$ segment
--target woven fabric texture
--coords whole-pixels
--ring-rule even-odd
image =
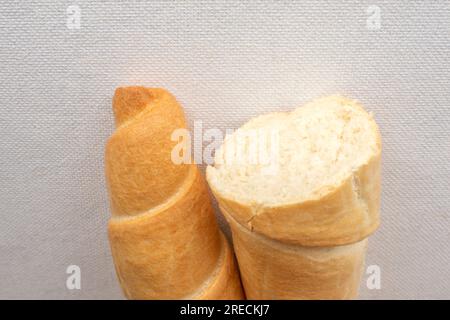
[[[361,286],[361,299],[450,298],[450,3],[442,1],[425,2],[379,1],[356,2],[324,1],[160,1],[33,1],[0,2],[0,238],[0,298],[112,299],[122,297],[112,263],[105,227],[110,215],[105,185],[103,160],[105,140],[114,131],[111,100],[115,87],[125,85],[164,87],[172,91],[184,106],[191,126],[224,130],[237,128],[250,118],[265,112],[293,109],[312,98],[334,93],[341,93],[360,100],[375,116],[383,136],[383,159],[382,226],[370,239],[367,264],[380,266],[381,289],[367,289],[365,274]],[[81,290],[70,290],[66,288],[67,268],[71,264],[81,268]],[[228,229],[217,210],[223,229]]]

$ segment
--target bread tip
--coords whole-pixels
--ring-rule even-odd
[[[115,91],[112,104],[116,123],[117,128],[118,127],[128,120],[134,117],[138,114],[151,103],[155,101],[160,94],[164,89],[151,88],[147,88],[142,86],[125,86],[123,87],[117,87]]]

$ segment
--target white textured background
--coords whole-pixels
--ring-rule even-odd
[[[380,265],[382,272],[381,290],[368,290],[362,285],[361,298],[450,298],[450,2],[330,2],[170,2],[142,1],[132,2],[42,1],[0,1],[0,298],[121,298],[110,255],[106,234],[106,224],[109,216],[103,171],[104,144],[113,127],[111,97],[116,86],[136,84],[167,87],[183,104],[191,123],[202,119],[204,128],[235,128],[251,117],[263,112],[291,109],[314,97],[339,92],[361,100],[374,115],[380,126],[384,141],[382,212],[382,226],[371,239],[367,263]],[[80,265],[82,274],[81,290],[70,291],[65,288],[66,267],[72,264]],[[381,11],[381,30],[369,30],[366,26],[368,5],[377,5]],[[68,5],[78,5],[81,10],[81,28],[73,31],[66,26]]]

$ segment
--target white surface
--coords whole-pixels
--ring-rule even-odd
[[[450,298],[450,2],[376,2],[381,11],[381,30],[370,30],[366,27],[367,7],[375,2],[352,3],[288,1],[277,5],[267,1],[243,3],[229,2],[126,2],[48,1],[2,1],[0,5],[0,192],[0,298],[121,298],[110,255],[106,234],[106,225],[109,215],[103,175],[103,156],[105,140],[113,130],[111,99],[115,86],[136,84],[167,87],[183,104],[191,123],[202,119],[204,128],[236,128],[248,119],[263,112],[291,109],[314,97],[339,92],[361,100],[374,115],[381,129],[384,141],[382,212],[382,226],[370,240],[367,263],[380,265],[382,273],[381,290],[362,289],[361,298]],[[67,265],[78,264],[82,271],[81,290],[68,291],[65,286]],[[67,29],[67,6],[76,4],[81,8],[81,28]]]

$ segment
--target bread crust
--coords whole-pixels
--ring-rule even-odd
[[[367,237],[375,231],[379,225],[380,177],[380,153],[362,166],[338,186],[319,199],[305,201],[297,204],[275,207],[260,207],[256,212],[254,208],[225,197],[218,192],[210,182],[210,186],[221,207],[230,212],[237,221],[248,229],[274,239],[288,243],[306,246],[328,246],[348,244],[357,242]]]
[[[207,284],[206,288],[200,293],[193,296],[193,299],[204,300],[240,300],[245,299],[242,287],[239,273],[232,248],[231,247],[223,234],[222,233],[223,255],[220,265],[217,270],[217,272],[213,274],[212,278]]]
[[[381,176],[381,137],[374,121],[372,121],[370,130],[376,132],[378,149],[366,163],[357,168],[345,179],[336,185],[324,186],[318,196],[301,202],[275,206],[256,206],[250,203],[242,203],[220,192],[215,186],[210,166],[207,169],[207,179],[212,190],[221,207],[228,211],[241,225],[252,231],[283,242],[305,246],[331,246],[347,244],[358,242],[372,234],[379,227],[379,211]],[[340,96],[332,96],[314,101],[306,105],[332,103],[350,104],[356,108],[362,108],[357,102]]]
[[[238,259],[241,272],[241,276],[247,299],[353,299],[357,297],[364,264],[364,259],[367,246],[367,239],[346,246],[324,247],[305,247],[297,245],[290,245],[261,236],[243,227],[223,210],[224,214],[231,227],[235,251]]]
[[[186,122],[181,108],[173,96],[163,89],[152,89],[140,87],[118,88],[114,98],[113,106],[116,118],[117,130],[108,141],[105,154],[105,168],[111,203],[112,216],[108,226],[108,232],[112,254],[120,283],[126,297],[130,299],[184,299],[188,297],[203,299],[210,298],[242,298],[242,292],[239,276],[232,258],[233,253],[219,230],[209,196],[205,181],[195,164],[173,164],[170,153],[176,142],[171,141],[171,135],[174,130],[186,127]]]
[[[194,292],[205,282],[214,271],[220,256],[221,248],[220,234],[204,183],[198,169],[193,166],[190,181],[182,192],[168,206],[130,217],[116,217],[111,219],[108,225],[111,248],[117,270],[120,275],[125,292],[134,299],[174,299],[181,298]]]
[[[177,192],[185,180],[192,165],[188,164],[175,164],[171,158],[171,151],[177,142],[171,140],[171,135],[174,130],[187,127],[183,111],[174,97],[168,92],[162,89],[150,89],[139,87],[117,88],[113,101],[113,107],[118,127],[108,140],[105,149],[105,172],[110,195],[112,215],[135,215],[165,202],[169,196]]]
[[[241,201],[219,190],[213,168],[207,167],[207,179],[223,213],[231,227],[235,251],[240,269],[242,282],[248,299],[349,299],[356,298],[363,268],[368,236],[378,228],[379,224],[381,173],[381,137],[375,122],[371,119],[368,130],[373,130],[376,136],[375,149],[367,161],[356,168],[346,177],[332,185],[325,185],[308,199],[291,203],[270,206]],[[364,110],[358,102],[339,96],[331,96],[313,101],[307,104],[304,108],[334,103],[350,105],[357,109]],[[294,113],[301,111],[297,109]]]

